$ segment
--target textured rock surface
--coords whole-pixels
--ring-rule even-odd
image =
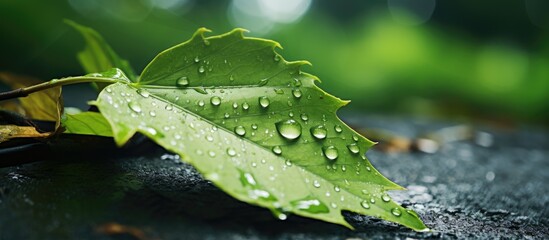
[[[374,165],[385,175],[399,184],[408,188],[408,191],[390,193],[394,199],[419,213],[433,233],[417,233],[394,224],[350,213],[345,214],[357,231],[317,221],[292,216],[286,221],[278,221],[266,210],[242,203],[227,196],[202,178],[191,166],[179,162],[177,157],[153,146],[140,156],[95,157],[85,154],[57,157],[53,160],[0,169],[0,239],[63,239],[67,238],[90,239],[133,239],[142,235],[149,239],[334,239],[357,238],[367,239],[422,238],[549,238],[548,202],[549,160],[549,135],[547,131],[523,127],[519,130],[507,131],[484,128],[479,128],[492,134],[494,142],[488,147],[465,141],[445,144],[435,154],[415,153],[389,153],[373,150],[366,153]],[[361,117],[347,114],[346,120],[354,125],[383,128],[409,137],[454,124],[437,122],[400,120],[383,117]],[[125,225],[127,234],[109,235],[103,229],[111,223]]]

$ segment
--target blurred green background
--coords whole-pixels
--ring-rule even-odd
[[[286,48],[278,51],[288,60],[308,60],[314,64],[304,70],[320,77],[322,88],[339,97],[354,101],[348,108],[367,113],[385,113],[467,119],[478,119],[509,123],[526,122],[547,125],[549,120],[549,0],[476,1],[396,0],[381,1],[261,0],[204,1],[187,0],[0,0],[0,71],[8,71],[47,79],[84,74],[74,55],[83,48],[83,39],[61,20],[67,18],[96,29],[122,57],[128,59],[139,72],[158,52],[188,39],[198,27],[207,27],[217,34],[223,33],[235,27],[243,27],[252,31],[247,35],[275,39]]]

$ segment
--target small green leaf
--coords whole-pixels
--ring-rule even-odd
[[[83,113],[71,114],[65,114],[62,120],[62,125],[65,129],[64,133],[76,134],[89,135],[95,135],[109,137],[113,136],[111,127],[105,118],[100,113],[94,112],[81,112]]]
[[[181,155],[182,160],[193,164],[203,175],[229,194],[240,200],[268,208],[280,219],[286,219],[286,212],[343,225],[352,228],[340,213],[344,210],[374,216],[404,225],[415,230],[422,231],[427,229],[415,212],[402,208],[385,195],[385,190],[403,189],[384,177],[369,163],[364,154],[373,143],[356,133],[337,118],[336,111],[347,103],[326,93],[315,85],[317,78],[300,70],[305,61],[287,62],[273,50],[280,44],[269,40],[244,37],[242,29],[236,29],[226,34],[206,38],[202,35],[207,29],[199,29],[189,41],[171,48],[158,55],[146,68],[137,82],[129,84],[121,83],[112,84],[103,90],[95,103],[112,127],[116,144],[123,145],[137,132],[144,134],[165,148]]]
[[[119,68],[132,80],[138,79],[129,63],[125,60],[119,57],[106,42],[101,35],[94,30],[88,27],[86,27],[69,20],[65,20],[66,23],[76,29],[83,37],[86,42],[86,46],[82,51],[78,53],[78,59],[86,72],[91,73],[103,72],[113,68]]]

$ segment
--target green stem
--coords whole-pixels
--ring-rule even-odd
[[[32,93],[48,89],[65,85],[81,83],[88,82],[113,83],[120,82],[120,80],[116,80],[111,78],[95,77],[83,76],[77,77],[70,77],[59,79],[50,80],[50,81],[31,86],[17,89],[10,91],[0,93],[0,101],[14,98],[25,97]]]

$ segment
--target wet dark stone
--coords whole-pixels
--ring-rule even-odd
[[[549,158],[549,134],[545,129],[524,126],[512,131],[479,126],[482,131],[493,135],[493,143],[487,148],[470,141],[454,142],[443,145],[435,154],[415,153],[386,153],[374,149],[366,153],[371,162],[386,176],[409,190],[402,192],[390,192],[393,199],[417,211],[425,222],[434,231],[427,233],[418,233],[393,223],[344,211],[345,218],[357,229],[353,231],[343,227],[291,215],[286,221],[276,220],[269,211],[234,200],[203,179],[190,165],[179,162],[176,157],[157,147],[151,147],[137,156],[96,157],[84,154],[0,169],[0,239],[135,239],[131,234],[110,235],[98,230],[106,224],[115,223],[138,229],[149,239],[364,239],[481,238],[485,239],[506,238],[547,239],[549,232],[548,208]],[[395,119],[384,117],[364,117],[347,114],[343,118],[354,125],[388,129],[406,136],[416,136],[424,132],[454,125],[455,123]]]

